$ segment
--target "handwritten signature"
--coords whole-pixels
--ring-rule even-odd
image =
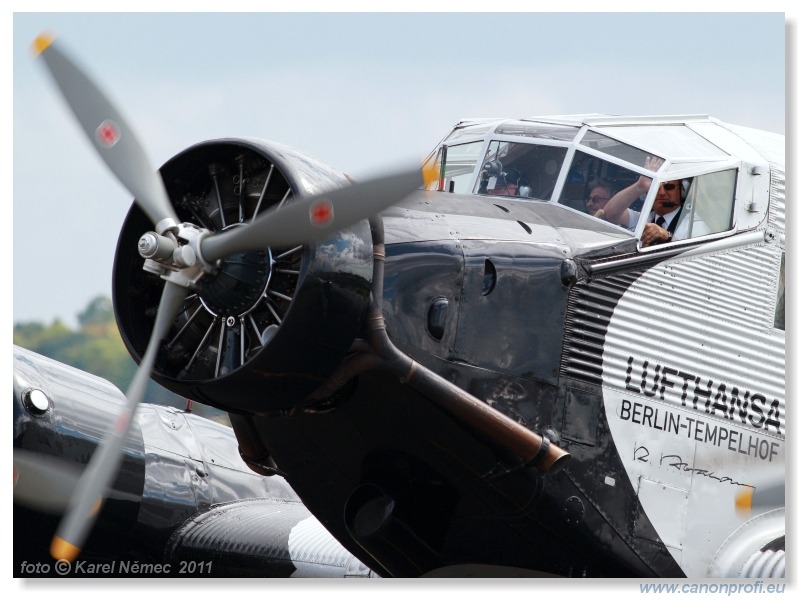
[[[674,454],[663,455],[660,456],[660,466],[665,466],[674,468],[685,473],[692,473],[696,475],[706,477],[721,483],[725,483],[742,487],[754,488],[755,486],[739,482],[728,476],[722,475],[710,470],[691,466],[683,460],[681,456]],[[641,462],[649,462],[650,452],[645,446],[636,446],[634,450],[634,460]]]

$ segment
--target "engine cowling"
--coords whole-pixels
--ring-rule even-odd
[[[202,277],[183,305],[157,358],[152,378],[172,392],[228,411],[265,414],[289,408],[315,390],[345,356],[361,326],[367,310],[373,270],[373,251],[369,225],[365,220],[325,240],[291,248],[272,248],[266,239],[262,250],[225,256],[216,272]],[[296,197],[348,185],[346,176],[325,164],[288,147],[276,143],[243,139],[225,139],[196,144],[171,159],[160,170],[171,201],[179,218],[215,232],[245,225],[253,218]],[[113,292],[117,320],[123,340],[134,359],[140,361],[149,340],[164,281],[143,268],[144,260],[137,251],[138,239],[154,226],[134,203],[127,216],[116,249]]]

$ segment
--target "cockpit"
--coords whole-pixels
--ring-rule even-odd
[[[440,176],[428,189],[456,193],[511,198],[521,201],[554,203],[594,218],[608,221],[641,237],[647,223],[653,222],[663,189],[672,190],[678,186],[673,206],[678,209],[678,230],[675,218],[667,241],[679,241],[755,227],[766,215],[768,199],[767,171],[769,166],[739,138],[714,119],[701,116],[628,118],[589,115],[585,116],[524,120],[498,120],[464,121],[458,124],[428,159],[437,163]],[[628,214],[618,218],[616,195],[623,191],[629,196]],[[633,189],[645,188],[639,197],[630,198]],[[634,187],[639,181],[651,185]],[[614,211],[604,210],[609,202]]]

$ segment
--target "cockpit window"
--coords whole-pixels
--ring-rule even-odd
[[[567,151],[566,147],[529,144],[498,141],[491,141],[484,158],[474,192],[478,194],[509,196],[517,196],[542,200],[550,200]]]
[[[631,206],[621,214],[607,207],[606,218],[636,231],[643,247],[697,238],[731,230],[734,224],[734,204],[737,169],[730,169],[686,178],[669,178],[667,173],[660,173],[660,181],[645,195],[654,197],[651,210],[643,213]],[[619,199],[627,190],[618,193]],[[634,186],[630,190],[638,190]]]
[[[733,169],[679,180],[681,189],[685,190],[682,210],[678,217],[678,222],[673,240],[693,238],[729,230],[733,225],[733,209],[737,171]]]
[[[439,150],[435,160],[440,170],[439,178],[426,188],[433,191],[445,191],[463,193],[467,191],[472,177],[480,157],[480,152],[483,145],[482,141],[448,146],[444,144]]]
[[[559,203],[594,216],[640,232],[642,245],[646,245],[645,224],[652,223],[662,228],[661,235],[654,243],[684,240],[729,231],[734,225],[734,204],[737,170],[731,169],[685,178],[671,177],[656,160],[643,161],[644,165],[658,172],[659,186],[652,192],[655,196],[654,211],[640,215],[647,196],[645,189],[638,196],[638,180],[641,174],[586,152],[576,151],[562,188]],[[616,194],[625,198],[622,213],[604,208]],[[636,195],[628,195],[627,191],[634,191]]]
[[[592,215],[596,214],[616,192],[630,185],[637,180],[639,175],[635,172],[590,154],[576,150],[571,167],[566,177],[560,197],[559,203]],[[642,204],[642,200],[635,205],[638,209]]]
[[[581,141],[583,145],[613,157],[618,158],[627,162],[641,167],[645,167],[646,157],[652,157],[661,158],[649,152],[645,152],[635,147],[623,143],[594,131],[588,131]]]

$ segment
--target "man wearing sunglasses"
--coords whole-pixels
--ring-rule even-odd
[[[657,191],[654,202],[641,238],[643,245],[648,246],[681,238],[674,238],[679,216],[682,208],[684,192],[681,179],[661,183]],[[652,182],[650,178],[641,175],[635,183],[614,195],[607,203],[604,209],[604,218],[608,221],[625,226],[630,229],[634,230],[641,216],[639,212],[628,208],[636,199],[647,194]],[[657,158],[646,158],[645,168],[654,171],[658,170],[663,161]]]
[[[590,182],[588,186],[588,196],[585,200],[585,208],[588,214],[602,218],[604,207],[613,195],[613,184],[607,180],[602,178]]]

